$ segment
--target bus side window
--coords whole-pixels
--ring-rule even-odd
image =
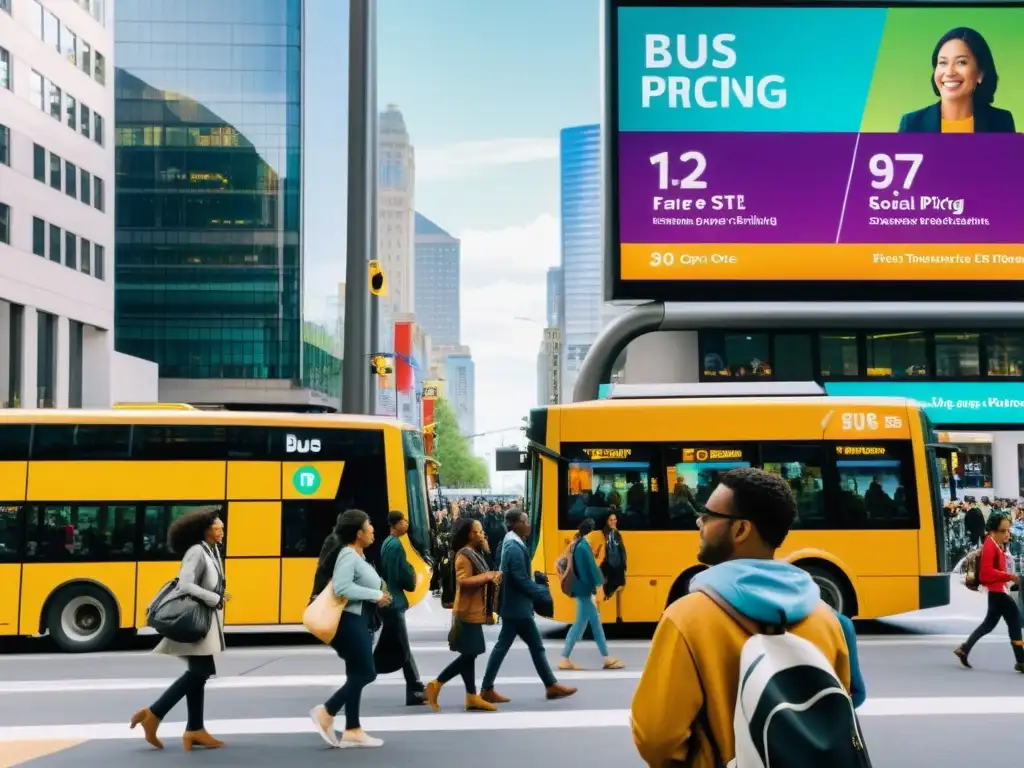
[[[24,517],[23,513],[24,507],[19,505],[10,505],[8,506],[0,506],[0,562],[18,562],[21,558],[21,553],[24,537]]]
[[[183,554],[171,551],[168,544],[168,532],[172,523],[181,516],[200,509],[211,507],[220,507],[219,516],[225,526],[225,539],[222,548],[222,554],[226,552],[227,540],[230,535],[227,507],[223,502],[210,503],[176,504],[146,504],[143,508],[139,560],[160,561],[168,561],[179,560]]]
[[[282,521],[281,554],[285,557],[315,558],[319,556],[323,543],[334,529],[338,516],[342,510],[334,500],[300,500],[282,502]],[[375,531],[375,537],[387,536],[386,532]]]
[[[127,460],[130,454],[131,427],[127,425],[99,425],[95,424],[69,425],[46,424],[35,426],[32,442],[31,459],[36,460]]]
[[[132,457],[136,459],[171,460],[222,460],[228,458],[227,433],[226,428],[222,426],[189,425],[185,426],[150,425],[139,425],[134,428],[132,447]]]
[[[876,444],[829,445],[834,470],[836,501],[833,505],[840,517],[830,527],[860,529],[915,529],[919,525],[912,454],[909,442],[888,441]]]
[[[137,528],[137,509],[134,505],[124,506],[88,504],[49,504],[27,506],[26,561],[59,562],[74,561],[97,562],[132,559],[136,558],[135,543]]]
[[[834,522],[827,519],[824,481],[824,453],[821,444],[807,445],[767,442],[761,444],[761,465],[764,470],[778,475],[785,479],[793,492],[797,503],[797,517],[792,526],[797,529],[825,529],[835,527]]]
[[[611,512],[617,515],[619,529],[624,530],[644,530],[650,527],[652,509],[656,511],[662,498],[659,482],[660,469],[652,468],[651,458],[660,447],[653,444],[621,444],[593,447],[580,444],[562,445],[562,452],[570,461],[561,470],[562,497],[559,512],[559,528],[563,530],[575,529],[586,517],[593,518],[600,527]]]
[[[29,457],[29,450],[31,439],[31,425],[0,425],[0,461],[26,461]]]

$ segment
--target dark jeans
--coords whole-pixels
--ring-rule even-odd
[[[395,632],[406,655],[406,660],[402,667],[402,671],[406,684],[407,691],[412,692],[422,691],[423,687],[420,679],[420,675],[411,650],[411,645],[408,633],[404,610],[397,610],[384,609],[380,614],[385,631],[390,628]]]
[[[343,613],[337,633],[331,645],[339,656],[346,662],[346,683],[325,702],[325,709],[333,718],[344,708],[346,721],[345,730],[360,729],[359,714],[362,690],[376,679],[376,673],[372,649],[372,638],[366,614]]]
[[[1024,642],[1022,638],[1021,615],[1013,597],[1009,594],[998,592],[988,592],[988,607],[986,615],[981,624],[977,627],[963,646],[964,653],[969,653],[976,643],[984,636],[990,633],[1001,619],[1006,622],[1013,652],[1017,663],[1024,663]]]
[[[208,679],[217,673],[213,656],[185,656],[188,667],[185,673],[172,683],[150,708],[155,717],[161,720],[185,697],[187,708],[187,718],[186,731],[199,731],[204,729],[204,704],[205,686]]]
[[[442,684],[445,684],[457,676],[461,676],[465,686],[466,693],[471,695],[477,693],[475,681],[475,665],[476,655],[466,654],[459,654],[438,676],[436,680]]]
[[[538,628],[532,616],[528,618],[502,618],[499,635],[488,661],[481,687],[485,690],[492,689],[501,666],[516,637],[520,638],[527,646],[536,671],[545,687],[555,685],[557,681],[549,665]]]

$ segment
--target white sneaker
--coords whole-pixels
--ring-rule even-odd
[[[331,728],[325,729],[321,723],[321,715],[326,713],[324,705],[318,705],[310,710],[309,715],[314,725],[317,732],[326,743],[330,746],[336,748],[341,746],[332,724]]]
[[[342,748],[374,748],[381,747],[384,742],[380,739],[364,733],[360,738],[349,739],[343,736],[337,745]]]

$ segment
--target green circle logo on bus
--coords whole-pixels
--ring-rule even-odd
[[[311,495],[317,492],[321,484],[321,476],[315,467],[307,465],[299,468],[294,472],[292,480],[295,490],[304,495]]]

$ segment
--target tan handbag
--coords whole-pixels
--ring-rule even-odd
[[[348,599],[335,596],[332,582],[328,584],[318,596],[308,605],[304,612],[302,619],[303,625],[312,635],[325,644],[330,644],[336,636],[343,610],[348,603]]]

